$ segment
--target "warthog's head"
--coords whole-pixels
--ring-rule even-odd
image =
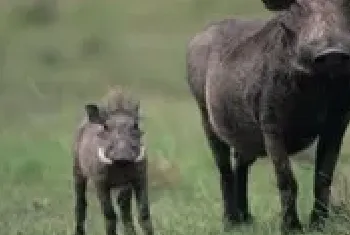
[[[350,59],[350,0],[262,0],[267,8],[271,10],[281,10],[279,17],[277,18],[286,32],[285,43],[289,44],[291,49],[291,53],[294,54],[295,62],[298,67],[314,73],[316,72],[329,73],[349,71]]]
[[[139,124],[139,120],[138,109],[137,113],[124,110],[118,110],[108,113],[94,104],[87,104],[85,107],[89,122],[100,125],[100,130],[97,136],[98,140],[97,155],[101,163],[110,164],[117,161],[140,162],[144,160],[145,154],[145,150],[141,140],[143,133],[140,129]]]

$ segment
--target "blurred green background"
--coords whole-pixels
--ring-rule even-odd
[[[83,113],[83,106],[86,102],[99,100],[111,86],[121,85],[132,90],[140,99],[145,118],[143,125],[146,132],[146,140],[149,149],[152,213],[157,234],[183,234],[190,235],[223,234],[221,226],[221,200],[218,175],[202,131],[196,106],[189,92],[185,78],[185,48],[189,38],[211,21],[231,17],[267,17],[271,14],[264,9],[260,0],[126,0],[122,1],[100,0],[0,0],[0,140],[0,235],[73,234],[73,211],[71,143],[76,126]],[[251,227],[237,229],[236,234],[278,234],[279,214],[279,199],[270,161],[259,161],[253,169],[249,187],[252,212],[258,219]],[[299,201],[301,218],[306,223],[312,203],[313,164],[298,162],[295,168],[299,182],[300,194]],[[104,234],[103,220],[92,188],[89,192],[89,202],[87,228],[88,234]],[[348,230],[347,221],[337,218],[337,226],[331,226],[330,231],[340,233]],[[337,195],[343,204],[347,199],[347,192],[341,184]],[[348,141],[344,141],[344,157],[347,152]]]

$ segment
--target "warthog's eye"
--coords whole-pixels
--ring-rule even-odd
[[[139,149],[139,145],[135,144],[134,143],[131,147],[133,151],[138,151]]]

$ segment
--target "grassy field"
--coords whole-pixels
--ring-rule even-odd
[[[0,5],[0,145],[0,235],[61,235],[73,233],[73,210],[71,142],[74,130],[83,111],[83,103],[101,98],[109,87],[118,84],[128,87],[141,97],[145,118],[144,125],[149,151],[150,161],[151,209],[157,234],[214,235],[223,234],[221,224],[221,201],[218,175],[200,125],[199,115],[184,78],[184,57],[186,41],[209,21],[231,16],[250,17],[266,17],[270,14],[263,9],[259,0],[222,0],[218,1],[202,0],[147,0],[101,1],[57,0],[57,5],[45,8],[34,7],[35,0],[28,1],[16,0],[1,0]],[[278,234],[279,220],[279,199],[271,164],[265,160],[261,160],[253,167],[249,186],[251,207],[256,220],[253,226],[239,228],[231,234]],[[302,162],[295,162],[294,167],[298,179],[300,192],[298,202],[303,223],[307,223],[312,200],[313,165]],[[93,189],[89,193],[89,202],[87,228],[88,234],[104,234],[103,221]],[[349,234],[348,217],[344,214],[334,216],[334,222],[327,229],[327,234]],[[347,171],[348,167],[346,157],[350,150],[350,138],[346,137],[341,160],[343,164],[339,165],[338,172]],[[347,207],[347,190],[343,189],[344,180],[338,179],[336,183],[339,190],[336,200],[342,200]]]

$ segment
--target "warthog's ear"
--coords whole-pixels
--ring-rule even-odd
[[[139,121],[143,119],[143,115],[142,110],[140,107],[140,101],[138,101],[136,105],[136,109],[137,117]]]
[[[89,122],[99,124],[103,124],[104,122],[99,108],[96,104],[92,104],[90,103],[85,105],[85,110],[87,114],[89,121]]]
[[[296,2],[296,0],[262,0],[266,8],[272,11],[278,11],[287,9],[291,6],[290,5]]]
[[[140,103],[141,102],[137,101],[135,110],[139,116],[140,113]]]

